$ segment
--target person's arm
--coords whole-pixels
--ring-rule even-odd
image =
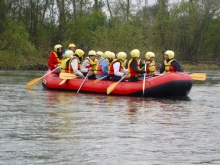
[[[146,71],[140,70],[138,70],[137,62],[134,60],[133,60],[130,65],[131,65],[132,68],[134,72],[141,74],[146,73]]]
[[[73,59],[71,63],[72,68],[75,74],[81,77],[83,77],[83,75],[78,69],[78,60],[77,59]]]
[[[85,73],[89,71],[90,70],[86,67],[90,65],[90,64],[88,60],[84,60],[83,64],[82,62],[82,67],[81,72],[84,72]]]
[[[184,71],[181,67],[181,66],[177,60],[175,60],[172,62],[172,66],[179,72],[184,72]]]
[[[55,66],[54,61],[55,57],[53,53],[51,53],[48,60],[48,65],[52,71],[55,67],[56,68],[56,66]]]
[[[122,76],[125,75],[121,72],[119,72],[120,66],[120,62],[116,62],[113,64],[114,70],[114,75],[117,76]]]

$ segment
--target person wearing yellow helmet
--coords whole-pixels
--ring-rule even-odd
[[[61,62],[61,72],[64,73],[71,73],[79,76],[80,77],[84,77],[84,75],[79,71],[80,69],[80,64],[79,55],[75,54],[72,50],[67,50],[64,55],[64,57]],[[84,55],[84,53],[81,49],[77,49],[75,52],[79,54],[80,50]]]
[[[54,70],[54,72],[59,73],[60,71],[60,67],[59,67],[61,63],[61,61],[63,58],[62,45],[58,44],[54,46],[54,50],[50,53],[48,61],[48,66],[50,70]],[[55,70],[53,69],[58,68]]]
[[[75,51],[75,44],[71,43],[70,45],[69,43],[68,49],[73,51],[74,53]]]
[[[108,78],[108,62],[106,58],[105,59],[105,54],[101,51],[97,51],[96,54],[96,58],[98,61],[97,66],[96,64],[96,68],[94,72],[96,79],[104,77],[103,80],[107,80]]]
[[[140,69],[144,66],[144,65],[139,58],[140,56],[140,51],[137,49],[135,49],[130,52],[131,58],[128,62],[128,72],[129,80],[132,81],[132,82],[141,80],[141,75],[147,72],[143,70]]]
[[[146,63],[147,65],[146,70],[148,75],[155,75],[155,73],[156,73],[158,69],[156,65],[154,60],[155,56],[156,55],[152,52],[148,52],[145,54],[146,60],[147,58]]]
[[[127,74],[127,69],[126,69],[123,67],[123,63],[126,59],[127,58],[127,54],[124,52],[120,52],[117,54],[117,58],[112,61],[110,65],[109,72],[109,76],[111,81],[119,81],[123,76]],[[128,78],[127,77],[125,78],[124,79],[124,80]]]
[[[84,75],[85,77],[88,73],[89,74],[88,77],[88,79],[96,79],[95,76],[94,72],[96,68],[96,66],[98,62],[99,61],[95,58],[96,54],[96,51],[94,50],[90,50],[88,53],[88,57],[86,57],[82,64],[82,68],[81,71]]]
[[[74,73],[74,74],[79,76],[80,77],[84,78],[84,76],[82,72],[80,70],[81,66],[81,62],[80,58],[84,55],[84,51],[80,49],[76,49],[75,52],[74,54],[73,52],[73,55],[69,62],[69,67],[71,72],[68,73]],[[71,51],[70,49],[69,51]]]
[[[184,71],[179,63],[175,58],[174,60],[175,53],[171,50],[167,50],[164,54],[165,61],[164,59],[164,61],[161,65],[160,69],[160,73],[166,72],[164,73],[177,72],[184,72]]]

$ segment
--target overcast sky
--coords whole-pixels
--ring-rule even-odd
[[[148,5],[152,5],[158,0],[148,0]],[[171,4],[173,2],[178,2],[180,0],[169,0]],[[142,1],[142,5],[145,5],[145,0],[140,0],[138,1]],[[131,0],[134,2],[132,3],[137,3],[138,0]]]

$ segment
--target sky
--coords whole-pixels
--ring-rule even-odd
[[[142,5],[145,5],[145,0],[132,0],[132,1],[135,5],[137,2],[137,1],[141,2]],[[148,5],[152,5],[156,3],[155,2],[158,0],[147,0],[148,4]],[[171,2],[169,3],[177,2],[180,0],[168,0]]]

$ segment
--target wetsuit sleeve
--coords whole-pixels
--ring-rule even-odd
[[[54,63],[55,57],[53,53],[51,53],[48,60],[48,65],[52,71],[55,67],[54,66]]]
[[[172,62],[172,66],[179,72],[184,72],[184,71],[181,67],[181,66],[177,60],[175,60]]]

